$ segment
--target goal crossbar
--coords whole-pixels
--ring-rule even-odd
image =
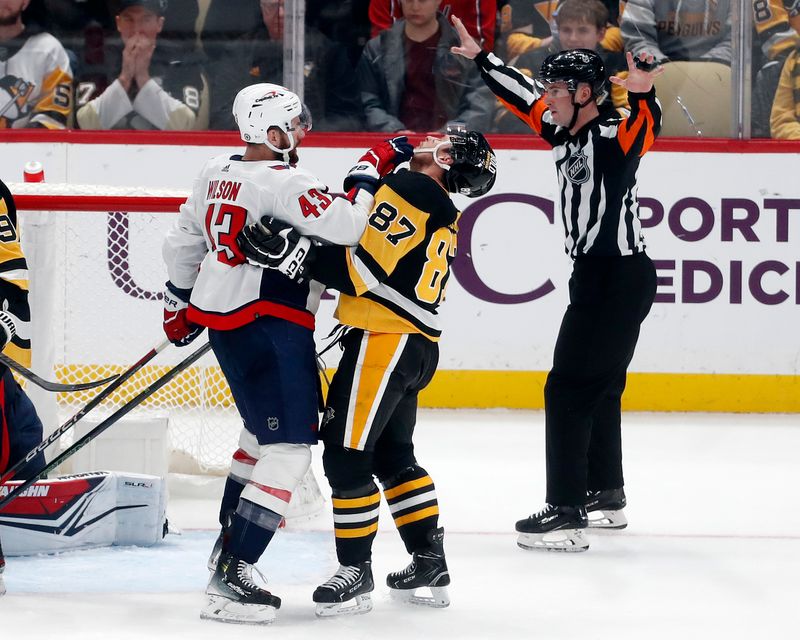
[[[111,186],[50,183],[9,183],[8,187],[14,197],[15,205],[18,210],[31,211],[118,211],[160,213],[175,213],[190,194],[185,190]]]

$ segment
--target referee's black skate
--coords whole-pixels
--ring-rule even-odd
[[[349,566],[341,565],[335,574],[314,591],[312,598],[316,605],[316,616],[321,617],[328,617],[344,615],[362,614],[371,611],[372,603],[370,594],[374,589],[374,585],[370,560],[355,565]]]
[[[586,509],[588,517],[589,528],[608,529],[624,529],[628,523],[623,511],[626,505],[626,498],[623,488],[587,492]]]
[[[517,543],[521,548],[531,550],[548,550],[568,552],[575,552],[586,551],[589,547],[589,542],[585,539],[584,530],[589,526],[585,506],[558,506],[547,504],[544,509],[524,519],[517,522],[515,527],[519,535]]]
[[[253,576],[254,571],[265,581],[263,577],[254,566],[228,553],[223,553],[211,578],[206,589],[207,603],[200,614],[201,618],[231,623],[246,624],[269,624],[275,621],[276,611],[281,607],[281,600],[255,582]]]
[[[412,562],[402,571],[390,573],[387,577],[387,582],[392,598],[406,602],[440,608],[448,607],[450,602],[447,586],[451,583],[443,548],[443,528],[430,531],[428,535],[429,544],[427,548],[412,552]],[[418,588],[426,588],[430,590],[431,596],[421,596],[416,593]]]

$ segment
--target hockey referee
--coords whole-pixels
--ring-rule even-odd
[[[569,284],[570,301],[562,321],[556,343],[553,364],[545,386],[547,492],[545,508],[516,524],[519,546],[528,549],[583,551],[590,546],[583,533],[587,526],[618,529],[625,527],[621,440],[621,398],[642,323],[653,304],[656,288],[656,272],[646,252],[638,212],[636,172],[642,155],[651,147],[661,127],[661,111],[652,82],[664,69],[653,65],[653,57],[642,54],[636,60],[627,52],[628,76],[609,79],[628,90],[631,109],[627,118],[612,110],[601,112],[598,106],[604,96],[605,71],[601,58],[593,51],[582,49],[563,51],[546,58],[535,81],[482,50],[457,17],[452,18],[462,43],[451,51],[474,60],[488,86],[508,108],[552,146],[559,183],[559,203],[566,236],[566,252],[575,261]]]

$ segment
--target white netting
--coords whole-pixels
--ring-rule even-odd
[[[32,296],[34,370],[40,376],[66,383],[88,381],[124,371],[163,339],[161,295],[167,276],[161,253],[162,240],[186,194],[175,191],[150,191],[139,188],[81,187],[73,185],[11,184],[23,232],[23,246],[29,262]],[[133,412],[141,416],[166,416],[169,421],[168,436],[171,447],[170,471],[225,474],[242,424],[213,354],[208,354]],[[201,344],[205,336],[186,349],[168,348],[91,414],[103,419]],[[59,425],[95,396],[97,389],[84,392],[58,394],[56,412]],[[132,212],[145,203],[159,213]],[[72,212],[61,211],[58,205],[68,203]],[[25,194],[46,194],[45,198]],[[46,407],[39,410],[47,417]]]

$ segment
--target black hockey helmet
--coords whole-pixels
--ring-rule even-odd
[[[605,97],[606,93],[605,83],[606,79],[606,71],[601,57],[597,52],[587,49],[574,49],[563,51],[550,55],[543,61],[539,71],[538,79],[544,83],[565,82],[572,93],[577,89],[578,83],[585,83],[589,84],[594,95],[600,98]]]
[[[451,145],[449,151],[453,161],[446,172],[444,178],[448,191],[471,197],[477,197],[483,195],[489,191],[495,183],[497,166],[495,154],[488,142],[482,134],[476,131],[452,130],[448,128],[448,133]]]

